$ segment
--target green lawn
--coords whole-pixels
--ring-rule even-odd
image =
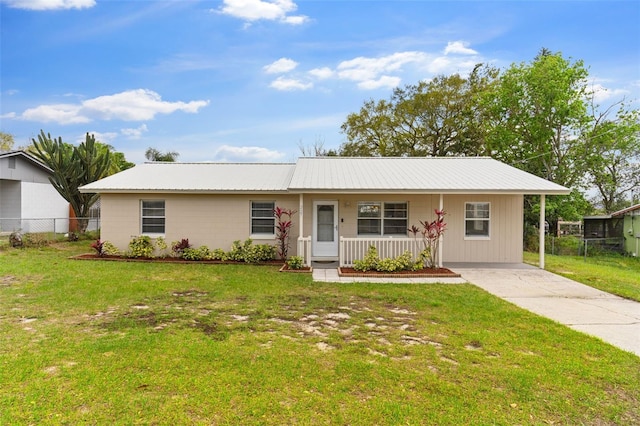
[[[315,284],[309,275],[278,273],[276,267],[223,265],[189,265],[80,261],[67,259],[72,254],[90,251],[86,242],[59,244],[48,249],[0,250],[0,424],[349,424],[353,425],[478,424],[572,424],[631,425],[640,423],[640,358],[520,309],[471,285]]]
[[[571,256],[559,256],[546,254],[545,259],[545,269],[595,288],[633,300],[640,301],[640,258],[617,256],[607,256],[589,257]],[[538,265],[538,254],[524,252],[525,262]]]

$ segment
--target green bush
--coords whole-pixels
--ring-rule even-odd
[[[149,258],[153,257],[154,251],[154,246],[152,241],[150,237],[146,235],[139,236],[133,237],[128,246],[128,250],[125,254],[126,257],[135,258]]]
[[[211,252],[211,259],[214,260],[227,260],[227,256],[226,252],[223,249],[217,248]]]
[[[369,248],[367,252],[362,260],[354,260],[354,269],[358,271],[364,272],[372,270],[376,270],[379,259],[378,254],[376,247],[372,245]]]
[[[286,262],[287,266],[291,269],[296,270],[302,269],[304,265],[304,261],[303,257],[299,256],[291,256]]]
[[[412,253],[407,250],[401,255],[395,258],[389,258],[379,259],[378,256],[377,249],[373,246],[371,246],[362,260],[354,260],[354,269],[363,272],[374,270],[380,272],[414,271],[421,268],[424,260],[414,261]]]
[[[112,243],[108,241],[104,241],[102,244],[102,248],[101,251],[103,255],[107,255],[116,256],[120,254],[119,250]]]
[[[276,249],[273,245],[265,244],[253,245],[253,242],[250,238],[241,243],[240,240],[233,241],[231,250],[225,256],[227,260],[237,261],[249,263],[255,263],[273,260],[276,258]]]

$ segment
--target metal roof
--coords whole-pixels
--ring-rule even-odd
[[[349,157],[317,157],[299,159],[289,186],[290,192],[379,192],[486,193],[562,194],[567,194],[571,191],[564,187],[490,158],[482,157],[414,157],[400,158],[378,157],[357,158]]]
[[[286,191],[295,164],[261,163],[195,163],[155,162],[142,164],[81,187],[81,192],[97,192],[101,193],[114,192],[217,192]]]
[[[251,163],[175,163],[167,162],[145,163],[82,187],[82,192],[248,192],[264,191],[300,193],[398,193],[502,193],[535,194],[568,194],[571,190],[490,158],[478,157],[427,157],[393,158],[313,157],[298,159],[297,164]]]
[[[618,211],[610,214],[614,217],[618,216],[622,216],[626,214],[627,213],[631,213],[640,210],[640,203]]]
[[[14,150],[12,151],[8,151],[0,152],[0,158],[7,158],[17,156],[23,157],[27,160],[40,167],[50,173],[53,173],[53,170],[43,163],[38,159],[34,156],[26,151],[22,150]]]

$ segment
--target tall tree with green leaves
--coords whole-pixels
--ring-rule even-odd
[[[89,209],[97,200],[100,195],[93,193],[80,193],[79,187],[91,183],[108,175],[111,162],[110,150],[101,150],[93,135],[87,133],[85,141],[77,147],[63,142],[61,137],[52,139],[50,135],[41,130],[38,140],[32,139],[33,149],[33,155],[53,170],[53,176],[49,177],[51,183],[63,198],[69,202],[77,218],[80,232],[84,232],[88,224]]]
[[[559,184],[572,187],[584,184],[585,164],[581,161],[585,153],[585,143],[579,134],[589,120],[587,100],[588,90],[587,79],[588,73],[582,61],[571,62],[559,53],[554,54],[543,48],[531,63],[514,64],[501,75],[500,82],[484,101],[491,106],[491,120],[487,121],[489,146],[493,157]]]
[[[551,197],[548,204],[547,219],[554,230],[560,217],[566,220],[577,220],[586,212],[582,210],[588,205],[579,189],[586,187],[587,155],[589,148],[581,134],[590,119],[587,100],[589,93],[587,81],[588,72],[582,61],[572,61],[563,57],[561,53],[553,53],[543,48],[531,63],[512,64],[501,76],[499,84],[483,99],[490,113],[486,123],[487,141],[491,156],[509,164],[554,182],[574,189],[574,193],[568,196]],[[535,212],[539,197],[526,197],[526,211]]]
[[[12,134],[0,131],[0,152],[5,151],[9,151],[13,148],[14,144],[14,138]]]
[[[640,189],[640,110],[626,110],[621,102],[616,118],[612,120],[606,119],[608,110],[599,115],[594,121],[591,131],[585,135],[587,144],[591,147],[587,158],[589,183],[598,190],[597,202],[606,213],[611,213],[630,205],[632,199]]]
[[[341,128],[348,141],[341,146],[340,154],[346,156],[426,156],[477,155],[485,153],[482,125],[484,115],[479,100],[482,93],[495,84],[498,73],[496,69],[479,64],[467,78],[456,74],[449,76],[438,76],[431,80],[395,89],[389,100],[367,101],[358,113],[350,114]]]

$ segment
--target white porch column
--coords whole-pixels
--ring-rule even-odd
[[[299,194],[299,207],[298,211],[299,217],[299,237],[304,237],[303,231],[304,227],[303,224],[304,220],[303,207],[303,194]]]
[[[438,249],[438,267],[442,267],[443,266],[442,255],[443,236],[441,234],[439,238]],[[443,195],[442,192],[439,196],[439,210],[442,211],[444,207],[443,202]]]
[[[545,269],[545,200],[545,194],[540,194],[540,207],[539,230],[539,269]]]

